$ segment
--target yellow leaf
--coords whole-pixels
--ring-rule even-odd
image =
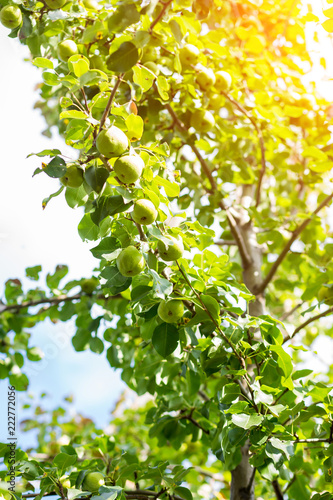
[[[323,13],[326,17],[331,18],[333,18],[333,7],[330,8],[325,10],[324,9]]]
[[[252,27],[248,29],[245,28],[241,26],[239,27],[237,27],[235,31],[236,35],[240,40],[244,41],[249,39],[249,38],[256,30]]]
[[[333,19],[329,19],[325,21],[322,25],[323,28],[329,33],[333,33]]]
[[[286,105],[284,109],[286,115],[290,117],[296,118],[301,116],[303,113],[303,109],[295,106]]]
[[[260,54],[265,47],[266,46],[266,42],[265,38],[259,35],[252,35],[248,40],[245,46],[245,49],[250,52],[254,54]]]
[[[309,11],[303,19],[303,21],[308,22],[318,22],[319,20],[318,16],[317,16],[314,14],[310,12]]]

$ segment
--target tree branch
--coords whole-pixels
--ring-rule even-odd
[[[124,75],[124,72],[117,77],[117,80],[112,90],[106,107],[104,111],[101,119],[99,128],[98,133],[101,131],[107,118],[111,108],[112,104],[114,98],[118,88]]]
[[[30,301],[19,304],[12,304],[8,305],[4,304],[0,304],[0,314],[9,311],[14,311],[43,304],[57,305],[62,302],[78,300],[88,295],[86,293],[82,294],[81,293],[71,296],[63,295],[56,297],[51,297],[34,301]],[[98,295],[97,298],[106,300],[118,298],[122,298],[123,297],[119,294],[108,297],[106,297],[103,295]]]
[[[187,420],[191,422],[194,425],[200,429],[206,434],[209,435],[210,433],[210,431],[205,429],[190,415],[185,415],[180,417],[180,420]]]
[[[310,318],[297,327],[291,335],[286,335],[288,336],[284,337],[283,342],[284,343],[293,338],[300,331],[308,325],[313,322],[332,313],[333,313],[333,306],[331,307],[325,311]]]
[[[161,10],[161,11],[154,21],[151,24],[149,28],[149,32],[150,34],[153,30],[156,24],[161,20],[165,13],[168,7],[172,2],[172,0],[167,1],[169,2],[164,3],[163,7]],[[162,4],[163,4],[163,2],[159,2]]]
[[[332,195],[327,196],[323,202],[318,206],[308,219],[305,220],[294,232],[279,256],[275,262],[272,266],[266,277],[260,286],[256,291],[256,295],[264,291],[271,280],[272,280],[280,265],[288,253],[291,247],[295,240],[299,237],[302,232],[318,213],[322,208],[329,204],[333,197],[333,193]]]
[[[222,94],[243,114],[247,117],[254,127],[258,136],[260,149],[261,153],[261,169],[259,175],[257,188],[256,193],[256,208],[260,204],[261,194],[261,187],[262,183],[266,170],[266,164],[265,147],[262,132],[256,121],[246,110],[243,106],[225,92],[222,91]]]
[[[218,240],[214,242],[215,245],[222,246],[232,246],[237,245],[237,242],[233,240]]]
[[[277,500],[284,500],[283,494],[279,484],[277,480],[278,479],[276,479],[272,481],[272,485],[276,496]]]
[[[281,316],[280,321],[284,321],[290,316],[298,309],[302,306],[304,302],[301,302],[295,306],[289,311],[287,311]]]
[[[187,137],[189,145],[196,156],[201,166],[204,173],[210,182],[211,190],[207,188],[205,189],[209,192],[218,190],[217,184],[207,163],[194,143],[188,137],[189,133],[188,130],[180,120],[170,104],[166,104],[165,106],[173,119],[175,124],[183,134]],[[221,199],[219,205],[226,213],[228,222],[232,233],[239,249],[244,268],[247,268],[251,263],[251,259],[240,231],[234,218],[229,209]]]

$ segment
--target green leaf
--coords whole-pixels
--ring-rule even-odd
[[[56,74],[49,72],[45,71],[42,75],[44,81],[46,85],[51,86],[56,86],[60,84],[59,78]]]
[[[161,76],[158,76],[156,80],[156,84],[160,97],[165,101],[167,101],[169,98],[169,94],[168,92],[170,88],[169,84],[167,80],[164,76],[160,75]]]
[[[109,173],[107,169],[103,167],[99,167],[91,166],[84,172],[84,178],[87,183],[95,192],[100,193],[106,181],[109,176]]]
[[[90,250],[94,257],[98,259],[102,259],[103,258],[107,260],[112,260],[112,256],[116,250],[121,249],[121,245],[119,240],[117,238],[113,237],[107,237],[103,239],[102,239],[100,243],[95,247],[94,247]]]
[[[104,268],[100,276],[106,281],[103,287],[107,287],[111,294],[111,295],[115,295],[127,289],[130,285],[132,281],[132,278],[125,277],[121,274],[116,266],[109,266]]]
[[[190,396],[198,393],[201,383],[201,379],[199,374],[190,369],[187,369],[186,374],[186,379],[188,387],[188,391]]]
[[[133,69],[133,80],[136,84],[140,86],[143,92],[147,92],[152,86],[156,77],[155,77],[154,73],[147,68],[143,66],[135,66]]]
[[[54,157],[58,155],[61,155],[61,151],[57,149],[46,149],[38,153],[31,153],[26,157],[28,158],[32,156],[36,156],[41,157],[49,156]]]
[[[171,294],[173,290],[173,286],[171,282],[170,281],[166,279],[161,277],[157,272],[150,268],[149,273],[152,275],[153,279],[153,288],[157,296],[164,299],[167,296]]]
[[[42,204],[43,209],[45,209],[47,205],[51,199],[60,195],[65,188],[65,186],[61,186],[59,190],[54,193],[50,194],[48,197],[43,199]]]
[[[63,471],[74,465],[77,459],[77,455],[71,455],[64,453],[59,453],[54,457],[53,461],[53,465],[55,466],[62,471]]]
[[[92,241],[97,239],[99,235],[99,229],[97,225],[92,221],[91,216],[90,214],[85,214],[81,220],[78,226],[78,232],[82,240],[88,240]]]
[[[67,97],[62,97],[60,100],[60,105],[62,108],[66,108],[72,105],[73,105],[73,103],[72,99],[71,99]]]
[[[47,165],[43,164],[43,171],[49,176],[53,178],[59,178],[64,176],[66,172],[67,169],[65,161],[60,157],[56,155]]]
[[[91,351],[95,353],[100,354],[103,352],[104,348],[104,344],[102,340],[97,337],[92,337],[89,342],[89,346]]]
[[[157,175],[154,179],[157,183],[159,186],[163,186],[165,190],[167,196],[172,197],[178,197],[180,192],[180,186],[177,182],[172,182]]]
[[[185,500],[191,500],[193,499],[191,491],[187,488],[180,486],[179,486],[174,489],[174,493],[178,496],[179,496]]]
[[[87,115],[81,111],[75,110],[67,110],[69,111],[65,111],[61,112],[59,118],[62,119],[70,118],[81,119],[87,119]]]
[[[139,53],[137,47],[131,42],[125,42],[120,45],[118,50],[111,54],[107,60],[107,65],[109,70],[120,73],[127,72],[136,64],[139,59]]]
[[[71,56],[68,61],[68,63],[70,70],[74,72],[75,76],[79,78],[80,77],[86,73],[89,69],[90,64],[89,61],[86,57],[81,54],[78,54]]]
[[[127,134],[126,134],[131,141],[135,141],[140,139],[142,136],[144,127],[142,118],[139,115],[131,114],[125,119],[125,121],[127,128]]]
[[[220,322],[220,308],[219,304],[216,299],[208,295],[202,294],[201,293],[200,298],[208,310],[213,319],[219,322]]]
[[[291,358],[283,348],[279,345],[272,345],[271,347],[270,345],[270,350],[275,353],[276,353],[277,357],[277,361],[278,365],[281,369],[285,377],[288,378],[291,374],[293,370],[293,367]]]
[[[116,33],[120,33],[124,31],[124,29],[133,24],[137,23],[140,19],[140,15],[135,4],[127,2],[129,3],[117,5],[117,9],[108,19],[108,28],[110,32]]]
[[[250,414],[233,414],[232,417],[232,421],[235,425],[244,429],[249,429],[252,427],[259,426],[262,422],[264,418],[262,415]]]
[[[153,333],[152,339],[152,343],[155,349],[163,358],[167,358],[177,348],[179,339],[179,333],[176,327],[174,325],[163,323],[156,327]]]
[[[41,68],[53,69],[53,62],[49,59],[41,57],[38,57],[33,60],[33,64],[38,67]]]
[[[239,385],[235,383],[230,383],[232,384],[226,384],[224,387],[223,385],[221,401],[224,404],[230,404],[234,402],[240,395],[241,394]]]
[[[103,196],[98,199],[95,204],[96,207],[94,212],[90,214],[93,222],[98,226],[102,220],[108,216],[112,216],[118,213],[121,213],[127,210],[133,203],[132,202],[125,204],[122,195],[117,195],[113,196]]]
[[[88,198],[88,194],[87,194],[83,185],[82,185],[78,188],[73,188],[67,187],[65,193],[65,198],[67,203],[71,208],[75,208],[79,206],[82,206],[87,202]]]
[[[48,273],[46,277],[46,283],[47,285],[51,290],[58,289],[61,280],[67,275],[69,270],[67,265],[57,265],[54,273],[52,274]]]
[[[37,281],[38,281],[39,277],[39,274],[42,270],[42,266],[40,265],[36,265],[38,266],[31,267],[27,267],[25,271],[26,271],[26,276],[32,280]]]

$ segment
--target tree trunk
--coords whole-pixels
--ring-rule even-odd
[[[254,195],[254,190],[253,186],[246,185],[241,188],[241,192],[239,198],[239,205],[244,208],[239,215],[238,222],[242,237],[252,261],[250,265],[243,268],[243,280],[249,291],[255,294],[255,291],[259,286],[262,281],[262,251],[257,242],[256,235],[251,221],[247,213],[246,208],[252,200]],[[254,500],[254,489],[255,483],[253,474],[254,470],[249,462],[249,449],[250,445],[248,441],[242,449],[242,459],[240,463],[232,473],[230,500]],[[249,314],[252,316],[259,316],[264,314],[265,306],[264,294],[257,295],[255,300],[249,304]]]

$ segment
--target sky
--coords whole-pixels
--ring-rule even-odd
[[[9,278],[24,278],[26,266],[43,265],[43,277],[60,263],[67,264],[70,269],[70,278],[75,279],[90,274],[96,262],[89,251],[89,246],[82,242],[77,232],[77,226],[82,214],[81,210],[73,210],[68,207],[62,196],[51,200],[46,209],[42,211],[42,199],[57,190],[56,182],[42,173],[32,179],[32,173],[42,163],[39,157],[26,158],[28,154],[52,147],[57,147],[70,156],[71,151],[58,136],[48,139],[41,134],[46,125],[39,111],[32,109],[38,95],[35,88],[42,78],[39,70],[23,60],[27,53],[17,40],[8,38],[8,31],[0,25],[0,95],[1,109],[0,132],[1,155],[0,184],[0,298],[3,291],[3,283]],[[51,409],[62,403],[65,396],[73,393],[76,410],[92,418],[103,428],[108,423],[110,411],[125,386],[121,381],[119,374],[111,370],[104,354],[99,356],[90,352],[75,353],[69,341],[74,332],[73,324],[62,324],[54,325],[44,322],[33,330],[33,345],[39,345],[47,354],[42,364],[30,363],[30,367],[36,370],[30,374],[30,393],[36,396],[45,391],[50,395],[42,404]],[[6,400],[7,381],[0,381],[0,441],[4,439],[6,406],[1,403]],[[329,99],[332,95],[332,81],[326,78],[317,88]],[[332,53],[332,45],[324,31],[321,36],[321,51],[326,54]],[[22,445],[27,446],[33,442],[34,436],[28,434],[19,438]],[[313,0],[314,10],[317,15],[321,15],[322,8],[319,1]],[[316,78],[320,79],[325,74],[320,65],[316,63]],[[328,57],[328,74],[333,76],[333,59]],[[319,61],[318,47],[313,46],[313,56]],[[19,419],[27,417],[19,408]],[[324,345],[323,352],[331,356],[332,348],[328,352]],[[34,284],[23,279],[25,286]],[[19,392],[18,399],[23,399]],[[317,346],[322,349],[320,342]]]
[[[70,269],[70,278],[75,279],[90,275],[97,262],[90,253],[88,244],[83,243],[77,232],[77,225],[83,214],[81,209],[73,210],[67,206],[63,195],[51,200],[46,209],[42,211],[42,200],[58,189],[57,182],[42,173],[32,178],[33,171],[41,165],[41,158],[35,157],[26,158],[28,154],[48,148],[57,148],[66,153],[66,146],[60,137],[46,138],[41,134],[45,127],[44,120],[39,111],[32,108],[38,97],[35,87],[41,80],[41,71],[22,59],[28,54],[17,40],[8,38],[8,31],[0,25],[0,65],[1,69],[0,88],[1,111],[0,130],[1,155],[0,184],[0,298],[3,293],[3,284],[8,278],[24,278],[26,267],[42,264],[44,277],[49,272],[53,272],[57,264],[67,264]],[[75,353],[69,339],[74,333],[73,324],[53,324],[44,322],[33,329],[32,342],[47,352],[41,369],[31,374],[29,392],[37,396],[45,391],[51,396],[43,400],[43,405],[53,408],[62,403],[65,396],[73,393],[76,410],[93,419],[102,427],[109,422],[109,413],[124,387],[119,376],[110,367],[103,353],[99,356],[89,351]],[[0,442],[4,437],[7,406],[1,403],[6,401],[7,380],[0,380]],[[32,442],[34,436],[20,436],[21,443],[27,445]],[[34,287],[34,282],[23,279],[24,285]],[[29,362],[30,368],[36,370],[38,363]],[[19,410],[19,419],[27,417]],[[22,399],[22,393],[18,393],[18,400]],[[68,147],[67,154],[72,155]]]

